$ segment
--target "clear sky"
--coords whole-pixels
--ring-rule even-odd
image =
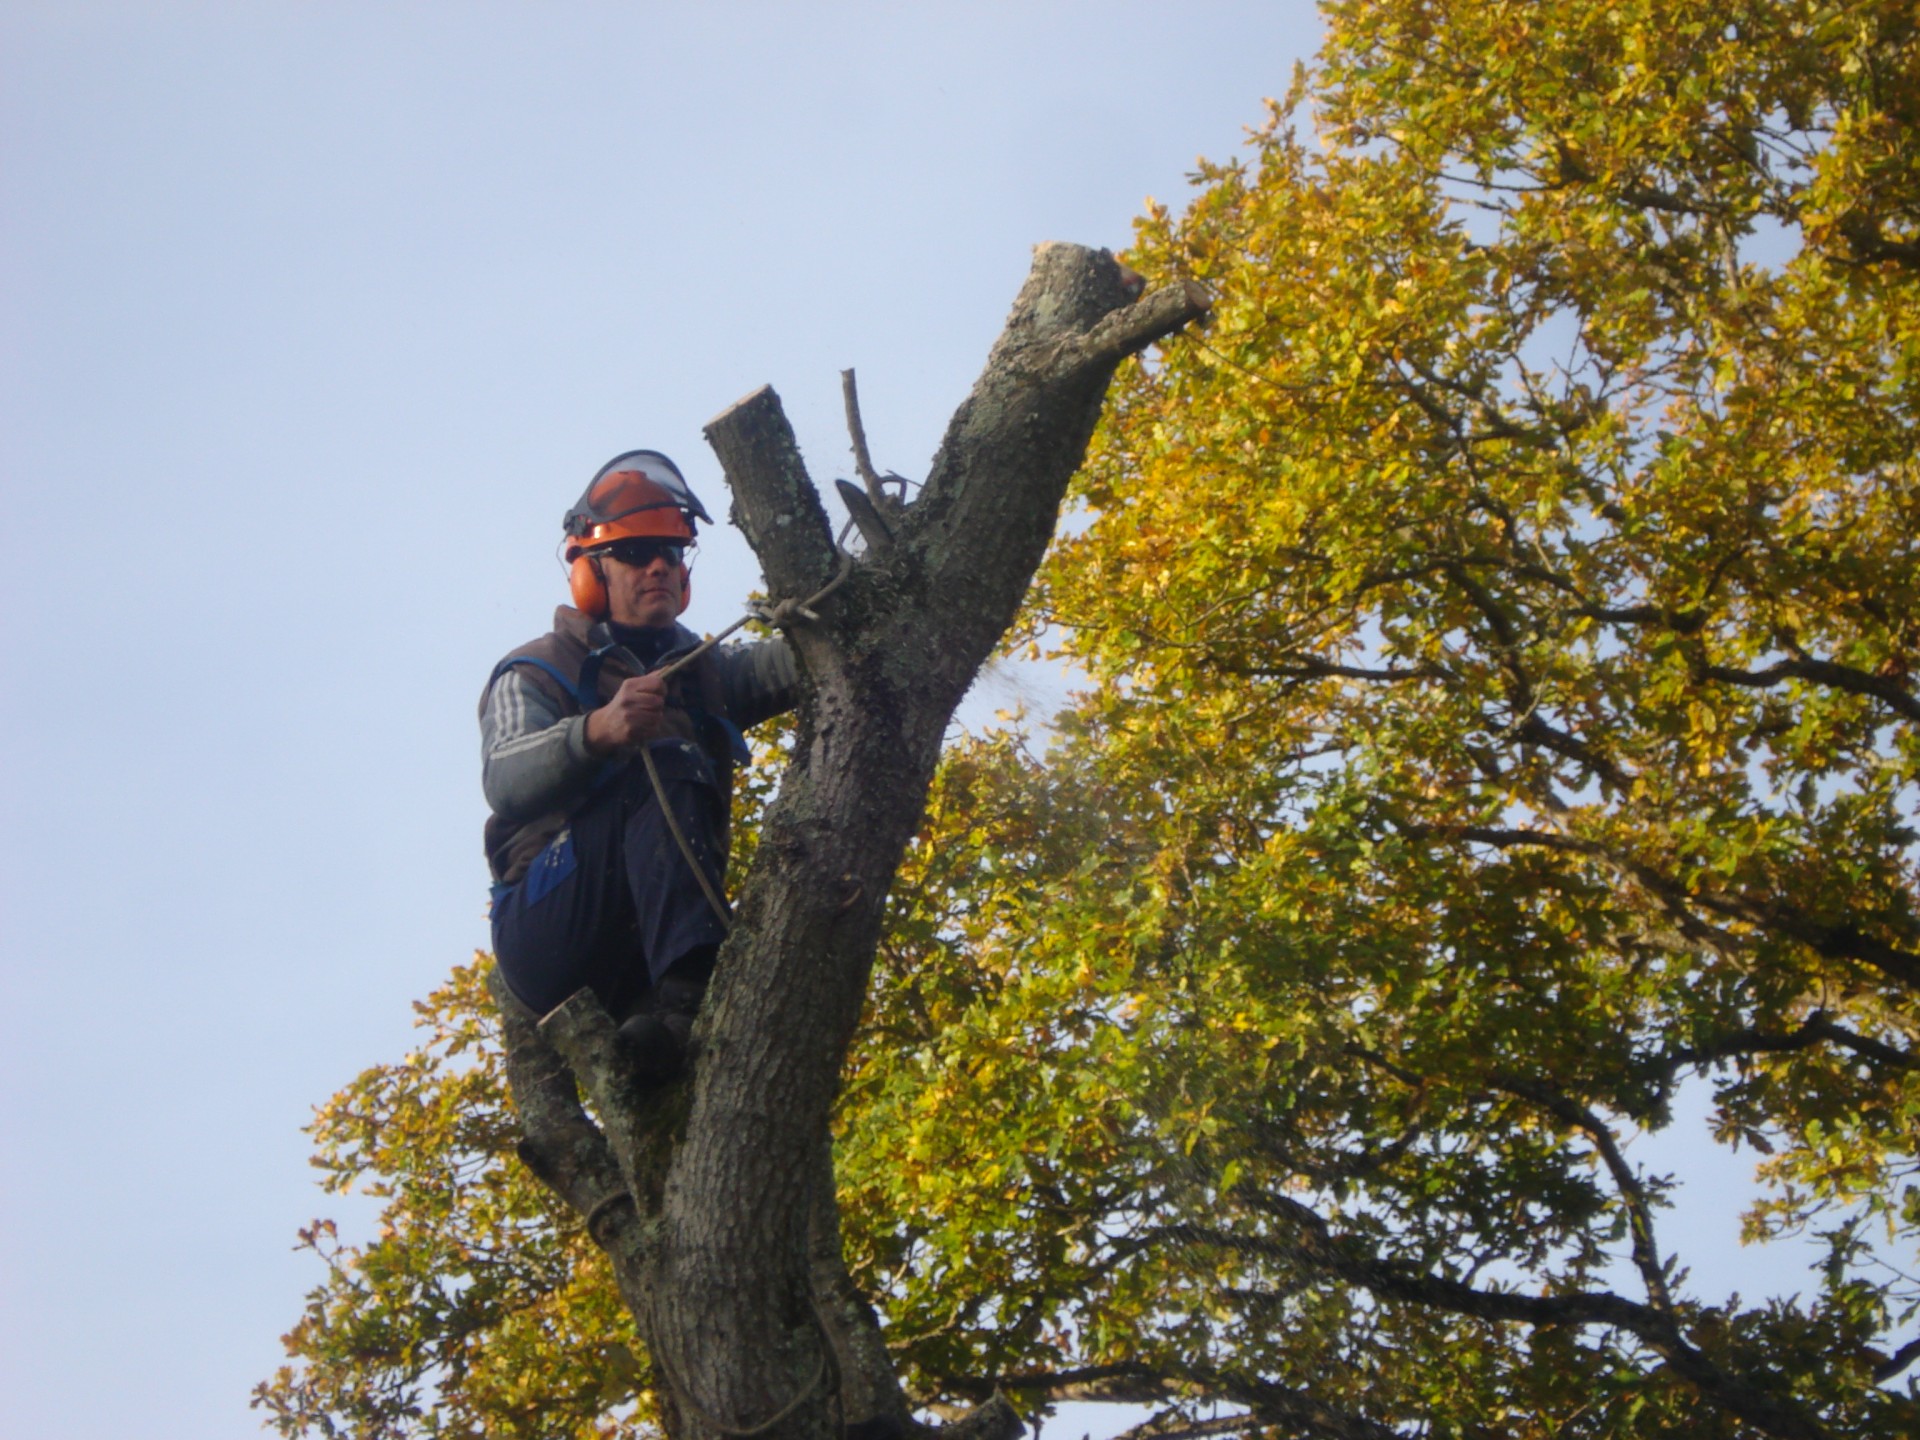
[[[1146,196],[1180,204],[1196,156],[1228,157],[1318,38],[1307,3],[752,4],[0,0],[0,814],[0,1435],[38,1440],[228,1440],[258,1432],[246,1392],[271,1370],[318,1266],[291,1251],[296,1226],[343,1207],[314,1190],[302,1128],[315,1101],[410,1044],[410,1004],[486,939],[475,699],[497,655],[543,629],[565,586],[554,552],[561,514],[603,459],[642,444],[674,455],[716,516],[728,500],[700,426],[762,382],[780,389],[818,480],[849,472],[836,372],[857,365],[876,461],[917,476],[977,370],[1040,240],[1123,246]],[[689,623],[708,631],[730,622],[758,572],[727,531],[704,543]]]

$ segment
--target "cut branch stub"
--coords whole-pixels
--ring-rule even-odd
[[[1077,346],[1080,365],[1114,365],[1206,313],[1211,304],[1203,288],[1190,280],[1154,291],[1129,307],[1111,312],[1090,330]]]
[[[776,598],[804,596],[819,588],[832,575],[836,557],[830,522],[804,466],[795,436],[774,389],[764,385],[710,421],[703,431],[721,463],[733,495],[732,517],[746,536],[760,562],[771,593]]]

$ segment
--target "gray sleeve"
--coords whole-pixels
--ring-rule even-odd
[[[776,637],[767,641],[721,648],[716,654],[728,716],[742,731],[794,708],[798,700],[798,674],[792,653],[784,638]]]
[[[483,750],[483,790],[490,809],[507,821],[525,821],[554,811],[583,791],[598,771],[601,761],[586,749],[585,716],[562,717],[550,698],[515,666],[500,676],[491,688],[481,718]]]

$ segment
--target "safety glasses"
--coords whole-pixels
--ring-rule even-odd
[[[669,541],[639,538],[629,538],[616,541],[597,552],[610,556],[624,565],[642,569],[663,557],[672,565],[684,564],[686,548],[684,544]]]

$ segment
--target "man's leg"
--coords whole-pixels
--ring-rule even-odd
[[[626,832],[633,811],[650,801],[651,789],[638,763],[612,777],[572,818],[569,825],[537,858],[525,878],[493,906],[493,936],[496,959],[510,988],[534,1012],[543,1015],[581,988],[590,988],[616,1018],[630,1009],[649,987],[625,858]]]
[[[494,907],[495,956],[510,987],[535,1013],[544,1014],[581,988],[591,988],[622,1025],[622,1034],[641,1051],[641,1069],[661,1079],[677,1070],[726,925],[698,881],[665,819],[645,766],[636,759],[612,777],[538,858],[526,878]],[[725,804],[705,755],[692,746],[670,741],[652,750],[662,789],[685,837],[716,895],[723,895]]]

